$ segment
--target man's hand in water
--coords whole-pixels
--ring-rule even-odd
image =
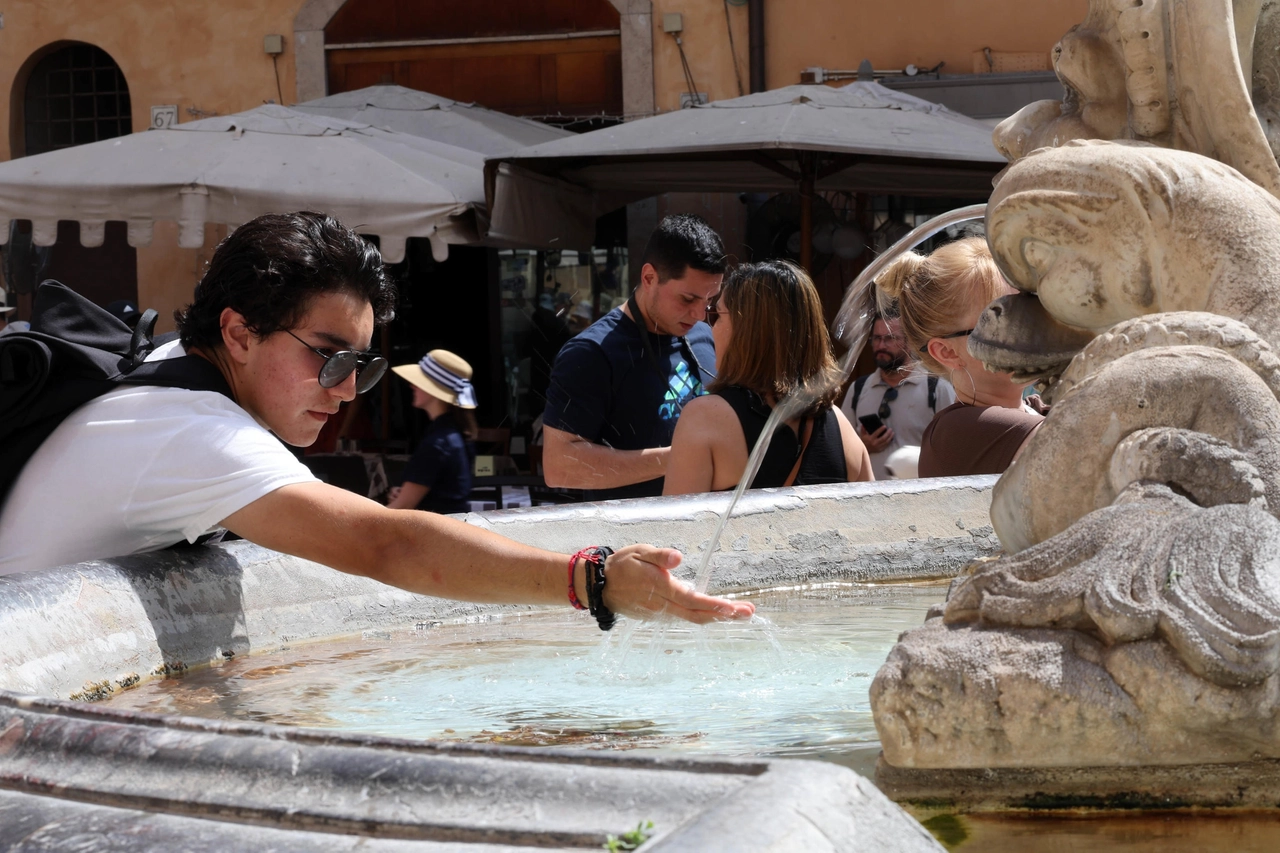
[[[732,619],[748,619],[754,614],[754,605],[748,602],[736,602],[700,594],[669,573],[683,562],[679,551],[640,544],[620,548],[607,560],[604,603],[610,610],[627,616],[644,619],[653,618],[664,612],[697,624]]]

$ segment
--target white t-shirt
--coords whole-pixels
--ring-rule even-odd
[[[225,518],[281,486],[317,479],[279,440],[230,399],[217,392],[138,386],[115,390],[82,406],[63,421],[28,461],[0,512],[0,575],[156,550],[213,532]],[[178,356],[184,353],[176,343],[160,347],[148,360]]]

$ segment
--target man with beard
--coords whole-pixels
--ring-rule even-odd
[[[842,409],[853,425],[867,448],[877,480],[890,478],[885,462],[898,447],[919,447],[924,431],[936,412],[956,402],[955,388],[947,381],[931,375],[916,363],[909,362],[905,341],[898,318],[878,318],[873,325],[871,343],[877,370],[856,380],[850,388],[842,404]],[[881,425],[869,432],[864,418],[874,423],[877,417]]]

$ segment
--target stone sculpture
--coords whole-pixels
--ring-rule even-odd
[[[1181,312],[1140,317],[1118,325],[1089,344],[1062,377],[1058,404],[1023,456],[998,483],[993,500],[993,524],[1010,554],[973,565],[922,629],[905,634],[872,686],[872,700],[887,762],[895,767],[998,767],[1180,764],[1280,758],[1280,521],[1273,514],[1280,491],[1280,356],[1244,324],[1216,314]]]
[[[898,768],[1104,767],[1239,762],[1280,758],[1280,522],[1260,507],[1237,503],[1205,509],[1164,486],[1134,484],[1113,505],[1091,514],[1064,534],[1014,556],[990,561],[956,583],[942,613],[902,638],[873,683],[872,699],[886,762]]]
[[[1087,19],[1059,43],[1055,62],[1067,99],[1031,105],[996,129],[996,143],[1011,161],[987,207],[987,235],[998,264],[1020,293],[991,303],[968,342],[987,366],[1037,380],[1054,400],[1053,412],[994,489],[991,521],[1007,554],[969,567],[923,627],[904,635],[873,683],[872,703],[889,770],[908,768],[1070,768],[1201,764],[1280,758],[1280,198],[1280,3],[1264,0],[1091,0]]]
[[[1210,313],[1180,312],[1151,315],[1122,323],[1095,339],[1072,363],[1061,380],[1053,412],[993,491],[992,523],[1005,549],[1013,554],[1063,532],[1089,513],[1111,505],[1130,483],[1149,481],[1168,483],[1203,506],[1250,503],[1275,513],[1280,505],[1280,355],[1245,324]]]
[[[1134,143],[1079,141],[1034,152],[1008,168],[988,203],[987,230],[993,255],[1010,282],[1032,300],[1019,295],[998,299],[983,315],[969,343],[970,351],[993,367],[1042,378],[1055,376],[1091,337],[1123,320],[1157,312],[1206,311],[1241,320],[1280,345],[1280,201],[1234,170],[1204,156]]]
[[[1233,167],[1274,195],[1280,195],[1280,58],[1275,49],[1280,42],[1280,8],[1264,0],[1091,0],[1085,21],[1067,33],[1054,49],[1054,66],[1067,94],[1063,102],[1043,101],[1029,105],[999,126],[994,137],[997,148],[1012,162],[1039,148],[1060,146],[1073,139],[1134,140],[1202,154]]]

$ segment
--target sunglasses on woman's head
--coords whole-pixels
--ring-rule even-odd
[[[970,329],[957,331],[943,335],[933,336],[938,339],[943,340],[967,336],[971,334],[975,329]],[[924,346],[920,347],[920,352],[927,354],[928,348],[927,342]]]
[[[324,360],[318,375],[319,386],[327,389],[338,386],[348,378],[354,370],[356,374],[356,393],[360,394],[369,390],[381,379],[387,368],[387,361],[383,357],[349,350],[327,351],[311,346],[291,331],[286,330],[293,337]]]

